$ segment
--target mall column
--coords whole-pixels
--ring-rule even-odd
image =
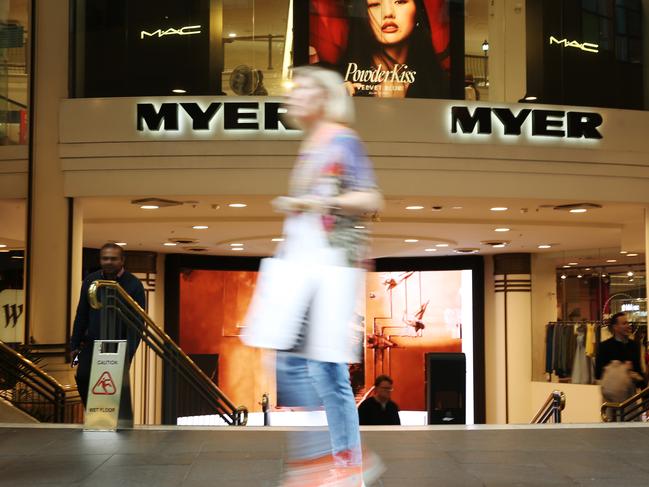
[[[504,348],[504,356],[497,369],[505,383],[506,407],[506,414],[505,418],[507,423],[529,423],[531,409],[532,345],[531,282],[531,255],[526,253],[504,254],[494,256],[495,320],[496,327],[500,330]]]
[[[68,301],[69,244],[68,239],[68,201],[64,194],[64,181],[58,145],[60,101],[68,96],[68,84],[69,0],[48,1],[36,0],[33,15],[32,38],[34,43],[33,98],[29,101],[32,107],[31,176],[29,211],[30,223],[28,247],[28,325],[30,334],[37,343],[64,344],[66,340]]]

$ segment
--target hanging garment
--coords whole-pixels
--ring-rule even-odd
[[[595,325],[592,323],[588,323],[586,333],[586,341],[585,352],[588,357],[593,358],[595,357],[596,349],[596,340]]]
[[[586,354],[586,330],[580,328],[577,332],[576,339],[576,348],[573,363],[571,381],[574,384],[590,384],[592,379],[591,372],[592,368],[590,359]]]
[[[546,359],[545,372],[551,374],[552,374],[553,370],[553,353],[554,349],[553,344],[555,328],[555,324],[548,324],[546,331]]]

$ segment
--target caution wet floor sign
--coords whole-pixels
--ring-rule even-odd
[[[86,407],[84,430],[116,430],[118,422],[121,391],[124,374],[126,344],[126,340],[109,340],[105,341],[95,341],[94,345],[90,381],[91,387]]]

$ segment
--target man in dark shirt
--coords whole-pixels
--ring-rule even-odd
[[[611,362],[615,360],[625,363],[630,362],[632,371],[642,376],[640,352],[638,343],[630,339],[631,329],[625,313],[616,313],[610,317],[608,327],[614,336],[600,343],[597,350],[595,371],[596,379],[601,379],[605,367]],[[642,381],[636,380],[638,386],[642,386]]]
[[[374,395],[367,398],[358,406],[359,422],[362,425],[400,425],[399,408],[397,404],[391,400],[391,394],[393,390],[393,379],[386,375],[381,375],[376,378],[374,385],[375,388]]]
[[[78,358],[78,366],[75,378],[80,396],[85,406],[87,402],[93,350],[95,340],[100,338],[100,311],[92,308],[88,301],[88,291],[91,284],[98,280],[114,280],[144,309],[146,300],[143,286],[139,279],[124,269],[125,258],[123,248],[113,243],[107,243],[100,249],[100,260],[101,270],[90,274],[84,280],[82,286],[70,343],[72,366],[75,366],[74,358]],[[117,339],[127,339],[126,371],[129,367],[139,343],[139,337],[124,324],[120,324]],[[125,418],[131,416],[130,387],[125,383],[122,393],[122,400],[120,406],[120,417]]]

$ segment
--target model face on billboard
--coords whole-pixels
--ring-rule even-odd
[[[367,0],[368,16],[371,29],[378,42],[384,45],[394,45],[406,42],[414,30],[416,23],[416,6],[414,0]]]

